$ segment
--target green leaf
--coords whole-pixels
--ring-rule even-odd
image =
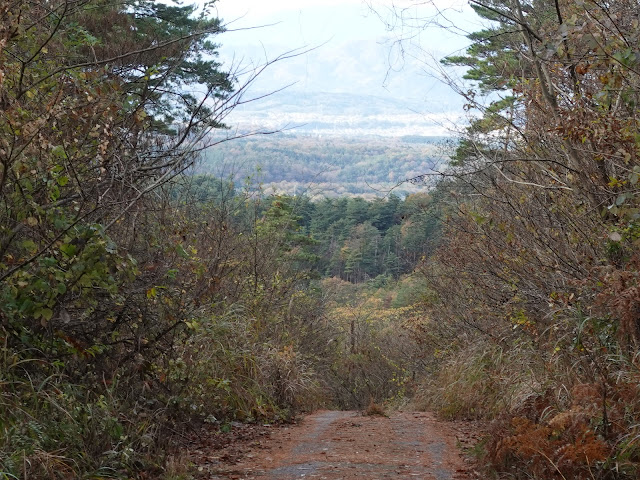
[[[105,251],[108,253],[112,254],[116,254],[118,249],[117,244],[110,239],[108,238],[106,242],[105,243]]]
[[[89,275],[84,275],[78,280],[77,285],[78,285],[82,287],[93,287],[93,280],[91,276]]]
[[[56,218],[54,221],[54,225],[56,229],[60,229],[61,230],[66,228],[67,227],[67,223],[66,219],[62,218]]]
[[[66,153],[63,146],[61,145],[57,145],[51,151],[54,156],[61,159],[66,159],[67,157]]]
[[[53,315],[53,311],[51,309],[47,308],[41,308],[37,310],[36,310],[34,314],[35,319],[36,318],[41,318],[41,322],[43,326],[45,326],[47,322],[51,319]]]
[[[181,244],[179,244],[176,248],[178,255],[184,258],[189,258],[189,255]]]
[[[64,243],[66,244],[62,244],[59,248],[62,253],[69,258],[73,257],[76,253],[77,249],[76,246],[68,243]]]
[[[55,202],[56,201],[59,199],[60,195],[60,189],[56,186],[54,185],[51,190],[50,195],[51,200]]]
[[[58,262],[56,258],[54,257],[44,257],[42,261],[42,265],[46,267],[51,267],[55,266]]]
[[[169,279],[173,279],[172,280],[176,278],[178,271],[178,269],[171,269],[167,271],[166,275]]]
[[[22,247],[26,250],[33,253],[33,252],[37,251],[38,248],[35,242],[31,240],[26,240],[22,242]]]

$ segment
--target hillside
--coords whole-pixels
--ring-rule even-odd
[[[420,175],[437,172],[441,167],[446,154],[451,151],[451,140],[444,137],[423,137],[417,136],[391,137],[362,136],[354,137],[319,135],[281,134],[254,136],[223,143],[205,152],[202,163],[197,167],[196,172],[212,174],[219,177],[233,176],[237,186],[242,187],[249,176],[253,185],[260,183],[266,193],[306,194],[312,197],[359,196],[366,198],[380,197],[392,192],[400,196],[423,191],[425,185],[415,185],[405,181]]]

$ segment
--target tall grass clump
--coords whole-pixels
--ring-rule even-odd
[[[536,361],[521,350],[511,351],[502,346],[478,339],[471,344],[445,356],[442,360],[432,363],[430,372],[422,382],[415,399],[417,407],[433,409],[446,419],[493,419],[538,392],[541,388],[542,375],[536,372]]]
[[[635,479],[640,471],[640,433],[638,420],[640,413],[640,380],[639,357],[621,343],[615,324],[610,319],[576,315],[567,317],[546,329],[529,325],[525,328],[493,329],[490,335],[459,326],[462,335],[447,338],[445,329],[434,326],[429,336],[432,358],[415,400],[417,407],[433,409],[446,419],[471,419],[485,421],[488,435],[482,446],[481,458],[488,470],[501,478],[538,479],[560,478]],[[438,349],[446,342],[450,345],[447,350]]]
[[[88,474],[103,478],[126,478],[130,472],[158,467],[148,455],[158,447],[158,430],[162,424],[162,412],[149,412],[143,416],[137,414],[136,408],[142,408],[131,399],[114,397],[115,386],[93,385],[72,382],[60,366],[29,358],[34,352],[9,352],[5,343],[0,372],[0,471],[4,478],[76,478]]]

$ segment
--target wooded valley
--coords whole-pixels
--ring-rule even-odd
[[[233,176],[235,183],[242,188],[247,181],[260,185],[265,192],[295,195],[303,194],[315,199],[358,196],[370,200],[388,195],[392,193],[401,197],[426,190],[422,182],[412,183],[407,180],[440,171],[454,148],[452,139],[422,136],[388,137],[364,136],[360,137],[282,133],[265,136],[251,136],[224,143],[206,152],[196,171],[220,177]]]
[[[464,67],[471,89],[454,84],[476,116],[456,141],[441,147],[411,139],[356,141],[287,136],[262,143],[262,135],[233,141],[223,119],[243,99],[244,86],[217,62],[215,38],[224,28],[215,17],[214,1],[202,8],[145,0],[0,0],[0,478],[139,478],[192,479],[198,475],[176,447],[181,438],[204,424],[222,436],[238,422],[284,422],[315,408],[364,408],[370,404],[433,410],[443,418],[486,420],[489,436],[473,449],[486,478],[537,479],[636,479],[640,473],[640,200],[640,121],[638,111],[640,76],[640,10],[636,1],[469,0],[486,27],[468,36],[473,43],[464,54],[443,59],[442,69]],[[289,171],[326,172],[334,165],[349,173],[353,161],[372,164],[377,196],[353,186],[358,173],[321,199],[319,189],[296,190],[304,177],[277,178],[278,147]],[[237,177],[209,170],[212,160],[251,165]],[[390,183],[413,177],[412,189],[398,190],[382,183],[386,171]]]

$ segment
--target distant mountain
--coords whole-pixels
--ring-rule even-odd
[[[374,39],[346,41],[338,44],[326,45],[297,56],[273,63],[261,73],[247,93],[244,99],[257,98],[286,86],[291,85],[282,91],[242,106],[230,114],[227,123],[245,129],[267,128],[274,129],[296,126],[298,131],[305,133],[352,135],[372,134],[387,136],[418,135],[447,135],[462,124],[463,102],[448,86],[427,73],[426,64],[411,56],[392,58],[390,49]],[[235,47],[233,62],[245,65],[244,71],[250,71],[287,50],[285,45],[255,44]]]
[[[297,132],[307,133],[355,136],[371,134],[385,136],[443,136],[452,135],[452,131],[464,122],[460,114],[446,109],[444,103],[438,112],[420,111],[408,100],[362,94],[342,93],[308,92],[297,90],[292,88],[246,104],[236,109],[226,122],[230,125],[236,126],[242,130],[277,129],[293,129]],[[253,96],[260,97],[265,93],[258,93]]]

